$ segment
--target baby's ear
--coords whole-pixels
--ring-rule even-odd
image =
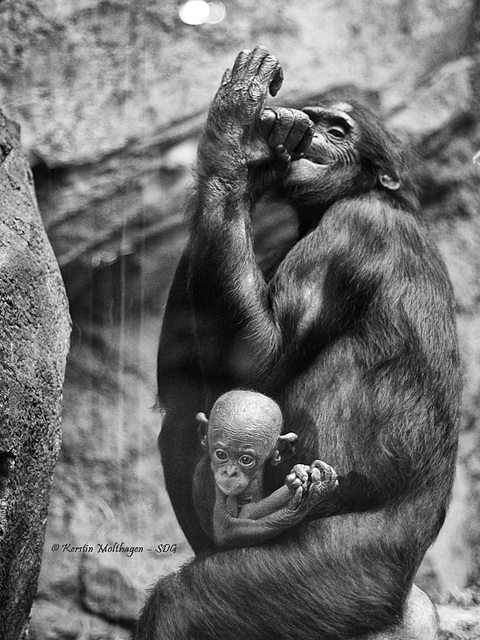
[[[208,420],[203,412],[201,412],[196,415],[197,424],[198,426],[197,430],[199,439],[202,446],[204,450],[208,450],[207,438]]]
[[[289,456],[293,454],[295,450],[296,443],[298,439],[297,434],[291,432],[286,434],[279,436],[277,443],[277,447],[274,452],[270,460],[271,464],[274,466],[278,465],[284,458]]]

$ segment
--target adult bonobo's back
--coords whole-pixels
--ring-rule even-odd
[[[200,454],[194,417],[199,410],[207,411],[223,390],[243,386],[269,395],[281,405],[286,430],[298,433],[298,448],[287,468],[268,470],[265,480],[268,491],[280,486],[292,463],[319,458],[336,468],[341,480],[311,519],[264,545],[199,557],[174,577],[159,581],[144,610],[136,637],[171,639],[339,639],[355,637],[399,624],[416,569],[444,521],[455,465],[460,379],[452,293],[444,264],[417,217],[417,202],[403,151],[370,112],[356,105],[341,104],[303,109],[263,108],[268,91],[280,89],[281,73],[277,60],[262,48],[240,54],[213,101],[199,149],[196,192],[191,205],[191,238],[175,277],[165,317],[158,364],[160,401],[167,412],[159,440],[167,485],[179,521],[195,551],[212,550],[213,544],[200,530],[191,499],[191,478]],[[280,247],[265,276],[256,264],[250,218],[255,201],[267,192],[293,205],[298,215],[298,235],[288,247]],[[398,627],[380,637],[400,638]],[[423,631],[409,630],[402,637],[417,638]]]

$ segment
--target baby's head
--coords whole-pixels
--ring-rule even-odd
[[[282,435],[283,421],[281,410],[277,403],[261,393],[241,390],[233,390],[219,397],[212,408],[209,421],[204,414],[198,414],[197,419],[202,427],[202,444],[209,453],[216,482],[222,491],[229,495],[240,495],[256,477],[261,473],[266,462],[275,465],[280,463],[284,454],[291,449],[298,436],[292,433]]]

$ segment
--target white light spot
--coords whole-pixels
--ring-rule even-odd
[[[206,22],[212,24],[217,24],[221,22],[225,18],[226,12],[225,5],[221,2],[209,2],[210,12]]]
[[[185,23],[191,25],[199,25],[205,23],[209,17],[211,9],[209,3],[204,0],[189,0],[179,8],[179,18]]]

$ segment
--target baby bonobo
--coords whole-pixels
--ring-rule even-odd
[[[281,434],[283,423],[281,411],[276,402],[257,392],[234,390],[223,395],[215,402],[208,421],[204,413],[197,415],[202,446],[207,453],[196,467],[193,484],[194,503],[204,531],[221,547],[245,546],[260,543],[297,524],[320,502],[323,496],[333,490],[338,484],[336,471],[326,463],[316,460],[310,465],[296,464],[286,478],[283,486],[267,497],[263,497],[263,473],[265,464],[278,465],[284,456],[292,452],[297,435],[293,433]]]

